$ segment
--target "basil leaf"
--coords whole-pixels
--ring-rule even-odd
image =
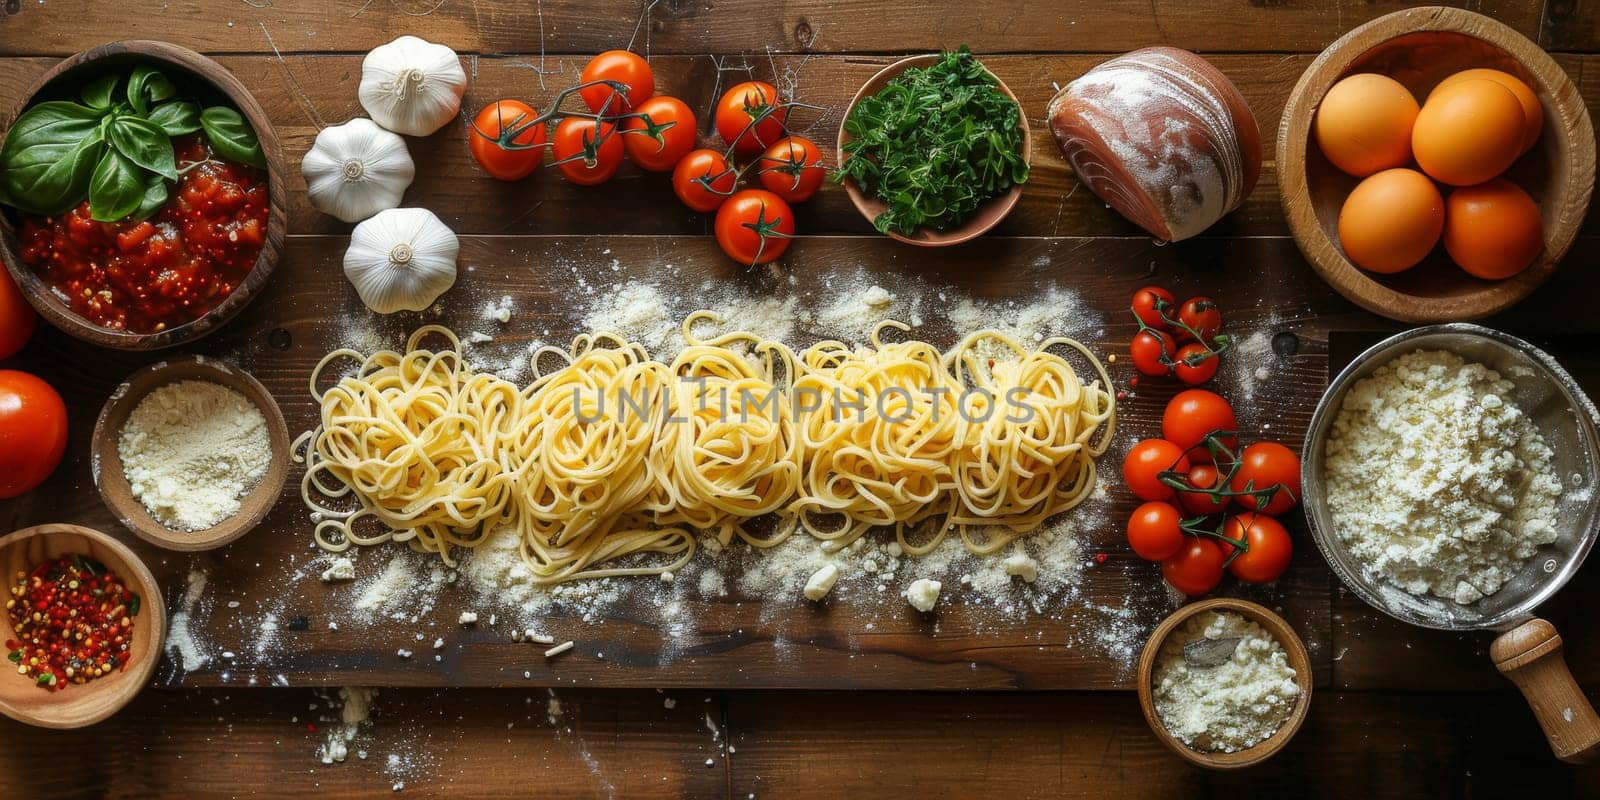
[[[146,189],[139,166],[114,148],[108,148],[94,170],[89,186],[89,201],[92,219],[103,222],[115,222],[126,218],[140,207],[144,200]]]
[[[97,128],[92,127],[86,135],[74,142],[36,145],[21,152],[28,160],[21,166],[10,166],[0,173],[0,183],[8,203],[21,210],[39,215],[54,215],[66,212],[83,200],[87,193],[97,163],[107,149],[105,142]]]
[[[190,101],[176,100],[154,107],[146,117],[151,122],[157,124],[168,136],[175,137],[201,131],[200,113],[197,105]]]
[[[48,101],[31,107],[18,117],[0,148],[0,168],[15,169],[38,160],[55,160],[60,153],[28,153],[35,148],[45,146],[72,146],[98,127],[102,112],[70,101]]]
[[[131,72],[126,93],[127,99],[138,114],[145,115],[155,105],[176,96],[177,92],[176,87],[165,75],[148,66],[138,66]]]
[[[260,167],[266,167],[264,156],[255,133],[235,109],[219,106],[205,108],[200,115],[201,124],[214,150],[227,159]]]
[[[137,219],[144,220],[158,212],[167,202],[169,195],[166,179],[152,173],[146,173],[147,183],[142,201],[132,215]]]
[[[99,77],[85,84],[80,92],[80,97],[86,105],[94,109],[100,110],[109,109],[113,102],[113,96],[120,80],[119,76],[113,74]]]
[[[114,121],[109,130],[109,141],[120,153],[139,166],[170,180],[178,180],[173,149],[170,139],[159,125],[140,117],[120,117]]]

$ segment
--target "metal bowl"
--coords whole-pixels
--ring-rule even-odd
[[[1316,408],[1304,445],[1302,472],[1303,499],[1314,540],[1332,569],[1351,590],[1369,604],[1405,622],[1436,629],[1457,630],[1507,627],[1530,618],[1533,609],[1563,586],[1578,569],[1591,547],[1600,519],[1593,488],[1600,473],[1600,413],[1568,373],[1548,354],[1521,339],[1479,325],[1455,323],[1417,328],[1391,337],[1365,351],[1335,377]],[[1558,539],[1539,549],[1499,591],[1467,606],[1433,596],[1414,595],[1368,571],[1346,549],[1335,528],[1323,489],[1325,444],[1348,389],[1400,355],[1417,350],[1444,350],[1487,366],[1514,383],[1513,399],[1535,424],[1553,452],[1553,467],[1569,489],[1561,498],[1557,514]]]

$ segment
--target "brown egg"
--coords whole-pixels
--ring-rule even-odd
[[[1319,105],[1314,122],[1314,135],[1321,152],[1337,167],[1348,174],[1363,177],[1388,168],[1403,166],[1410,162],[1412,129],[1420,108],[1411,92],[1398,82],[1386,76],[1370,73],[1361,73],[1343,78],[1330,88]]]
[[[1342,207],[1338,223],[1339,242],[1348,258],[1362,268],[1378,273],[1395,273],[1411,268],[1427,256],[1439,239],[1444,223],[1445,212],[1443,199],[1432,181],[1414,169],[1395,168],[1377,173],[1363,180],[1351,193]]]
[[[1537,96],[1528,84],[1508,73],[1498,70],[1483,68],[1476,68],[1455,73],[1442,81],[1434,91],[1459,81],[1474,78],[1491,80],[1510,90],[1517,98],[1523,109],[1525,122],[1522,152],[1530,150],[1541,134],[1543,123],[1542,106]]]
[[[1523,108],[1512,91],[1494,81],[1480,78],[1468,78],[1440,88],[1429,97],[1419,113],[1413,129],[1412,144],[1417,163],[1428,175],[1444,183],[1461,186],[1478,184],[1496,177],[1512,164],[1521,153],[1525,123]]]
[[[1533,199],[1517,185],[1506,179],[1497,179],[1480,185],[1457,188],[1448,197],[1443,242],[1452,259],[1465,271],[1480,278],[1495,280],[1511,277],[1527,268],[1543,249],[1542,224],[1538,208]]]

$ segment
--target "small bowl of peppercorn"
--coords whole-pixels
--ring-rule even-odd
[[[60,729],[80,728],[104,720],[128,704],[149,681],[162,650],[167,625],[164,604],[153,575],[132,550],[106,534],[76,525],[46,524],[20,530],[0,538],[0,572],[5,582],[6,612],[0,623],[0,636],[7,658],[0,676],[0,713],[30,725]]]

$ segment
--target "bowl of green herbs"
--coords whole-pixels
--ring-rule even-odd
[[[918,246],[954,245],[975,238],[998,224],[1013,208],[1029,175],[1031,134],[1017,98],[1007,87],[963,46],[959,50],[906,58],[884,68],[859,89],[847,112],[838,137],[838,169],[833,179],[843,182],[854,205],[882,234]]]

